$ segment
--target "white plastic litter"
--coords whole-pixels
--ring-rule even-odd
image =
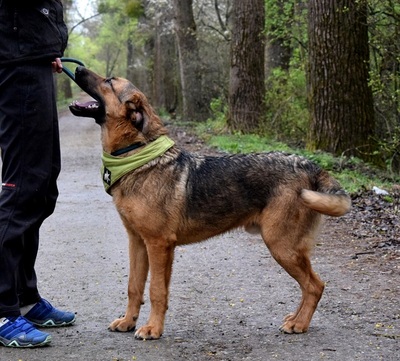
[[[374,194],[381,195],[389,195],[389,193],[385,190],[379,188],[375,186],[371,189],[376,193]]]

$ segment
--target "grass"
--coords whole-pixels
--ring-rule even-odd
[[[384,171],[363,162],[360,159],[352,157],[335,157],[330,154],[323,152],[310,152],[303,149],[293,148],[286,144],[278,141],[257,135],[229,134],[223,122],[215,121],[208,122],[195,125],[196,134],[211,146],[229,153],[242,153],[259,152],[280,151],[302,155],[313,161],[332,174],[351,195],[363,190],[370,190],[374,186],[390,191],[395,183],[400,183],[400,176],[391,175]]]

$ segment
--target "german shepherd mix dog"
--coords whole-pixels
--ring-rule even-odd
[[[135,329],[143,297],[146,280],[150,270],[150,292],[151,310],[147,324],[137,329],[135,335],[136,339],[159,339],[163,332],[165,316],[168,306],[169,287],[175,246],[202,241],[239,227],[253,233],[259,233],[274,258],[300,285],[302,296],[298,310],[285,317],[281,330],[287,333],[301,333],[307,331],[312,317],[324,290],[324,284],[312,269],[309,256],[322,215],[341,216],[348,212],[351,206],[350,198],[335,180],[326,172],[308,160],[299,156],[276,152],[215,157],[195,155],[179,149],[167,135],[167,130],[148,102],[144,94],[127,80],[120,78],[104,78],[83,67],[77,67],[75,74],[77,84],[96,100],[82,104],[75,101],[70,107],[71,112],[77,116],[94,118],[101,127],[101,138],[103,150],[103,181],[107,192],[111,194],[129,237],[130,268],[128,290],[128,302],[125,315],[113,321],[108,328],[113,331],[130,331]]]

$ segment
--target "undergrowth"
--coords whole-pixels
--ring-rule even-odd
[[[373,186],[389,191],[393,188],[393,184],[400,184],[400,177],[386,172],[364,162],[358,158],[345,156],[337,157],[325,152],[311,152],[304,149],[296,148],[291,147],[285,143],[264,136],[244,134],[232,134],[228,132],[224,121],[220,117],[215,120],[211,120],[205,123],[197,124],[194,129],[197,135],[201,138],[209,145],[223,151],[230,153],[243,153],[258,152],[281,151],[300,155],[308,158],[330,172],[350,194],[354,194],[363,190],[370,190]]]

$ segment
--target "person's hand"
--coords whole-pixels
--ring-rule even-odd
[[[63,66],[60,58],[56,58],[52,63],[53,72],[61,73],[62,71]]]

